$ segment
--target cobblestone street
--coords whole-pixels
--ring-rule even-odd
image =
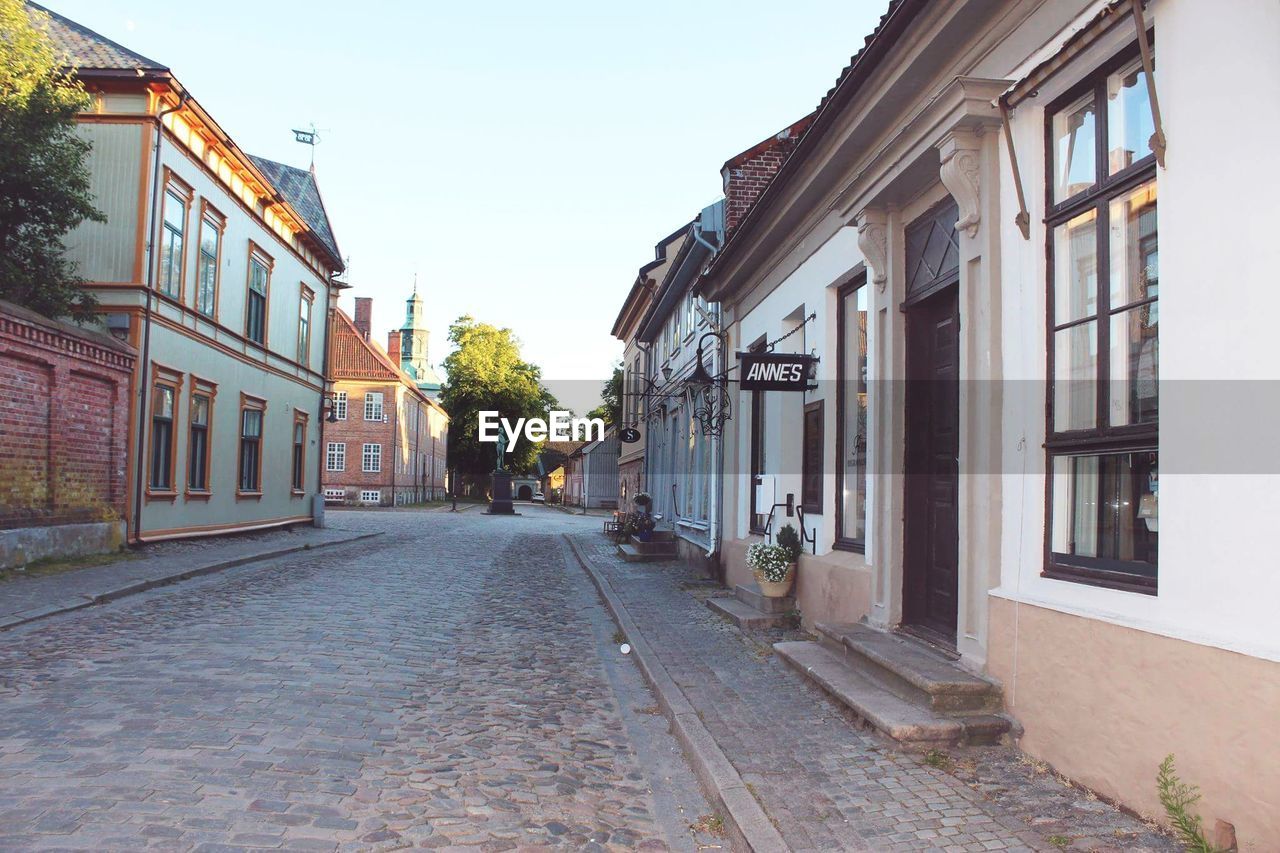
[[[0,849],[389,849],[479,844],[491,851],[535,844],[585,848],[695,849],[718,839],[689,830],[710,812],[638,673],[613,642],[613,626],[582,570],[567,571],[561,530],[595,528],[600,522],[543,510],[515,519],[487,518],[474,509],[464,513],[333,513],[333,527],[388,531],[375,540],[237,569],[37,622],[0,635]]]
[[[330,526],[352,533],[385,531],[382,537],[235,568],[0,632],[0,849],[392,849],[426,847],[688,850],[729,845],[637,667],[619,652],[614,625],[570,550],[564,532],[611,584],[707,727],[792,849],[1165,849],[1166,842],[1140,824],[997,748],[950,756],[948,768],[931,767],[854,727],[819,693],[702,605],[712,587],[675,564],[626,565],[615,558],[596,517],[572,517],[541,507],[524,507],[521,518],[492,518],[468,512],[334,512]]]

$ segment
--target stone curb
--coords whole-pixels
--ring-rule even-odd
[[[83,601],[68,605],[50,605],[35,611],[27,611],[17,616],[0,617],[0,632],[52,616],[77,610],[112,601],[158,587],[248,564],[310,550],[314,551],[330,547],[348,544],[384,535],[381,531],[317,544],[306,544],[247,555],[132,583],[88,596],[82,596]]]
[[[736,848],[761,853],[790,850],[768,816],[702,722],[694,708],[662,664],[606,577],[594,569],[568,534],[562,534],[574,557],[587,574],[632,647],[632,654],[643,676],[653,690],[673,732],[684,748],[704,792],[725,818],[725,825]]]

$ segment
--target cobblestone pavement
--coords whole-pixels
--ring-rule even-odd
[[[345,529],[340,520],[323,529],[304,527],[262,531],[212,539],[174,540],[137,547],[125,554],[104,557],[101,565],[82,564],[77,568],[47,574],[48,567],[33,566],[29,573],[13,570],[0,572],[0,628],[6,628],[29,618],[80,606],[98,596],[141,582],[153,581],[204,566],[288,549],[329,545],[361,534]]]
[[[1056,778],[1046,767],[1025,760],[1015,749],[996,747],[962,749],[932,755],[932,765],[855,726],[826,695],[774,658],[769,647],[748,637],[703,606],[712,586],[678,563],[624,563],[600,534],[582,533],[573,537],[581,552],[605,575],[663,664],[788,843],[795,850],[934,850],[959,851],[1076,849],[1105,851],[1176,850],[1176,846],[1138,821]]]
[[[721,841],[689,825],[715,828],[704,799],[639,674],[614,644],[613,627],[581,569],[566,562],[562,531],[594,529],[600,522],[537,509],[520,518],[490,518],[477,513],[342,513],[342,528],[386,532],[384,537],[219,573],[30,624],[0,634],[0,849],[396,849],[412,846],[444,848],[692,849]]]

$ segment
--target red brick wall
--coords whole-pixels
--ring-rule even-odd
[[[734,230],[780,169],[795,148],[804,132],[814,119],[812,113],[779,133],[729,160],[721,170],[726,199],[725,212],[726,234]]]
[[[129,386],[135,357],[133,349],[108,337],[49,319],[0,301],[0,528],[8,528],[121,519],[125,513]]]

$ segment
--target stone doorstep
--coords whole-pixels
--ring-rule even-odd
[[[652,551],[641,551],[631,544],[623,544],[616,546],[621,559],[628,563],[665,561],[674,559],[678,556],[676,548],[673,543],[665,550],[656,552]]]
[[[848,708],[857,717],[895,741],[918,748],[954,746],[962,744],[995,743],[1010,727],[1009,721],[996,715],[947,716],[898,696],[852,667],[836,652],[826,646],[813,642],[780,642],[772,647],[783,660]]]
[[[995,683],[966,671],[941,653],[912,638],[872,628],[863,624],[840,624],[820,623],[814,626],[822,645],[866,678],[903,699],[943,713],[973,713],[996,712],[1002,709],[1001,690]]]
[[[794,627],[798,621],[794,614],[787,612],[763,612],[736,598],[724,597],[712,597],[705,600],[707,607],[743,630],[759,630],[774,627]]]
[[[779,598],[766,596],[761,592],[757,583],[752,582],[748,584],[739,584],[735,586],[734,593],[736,599],[762,613],[773,614],[779,614],[790,613],[796,610],[796,604],[794,596],[788,596]]]

